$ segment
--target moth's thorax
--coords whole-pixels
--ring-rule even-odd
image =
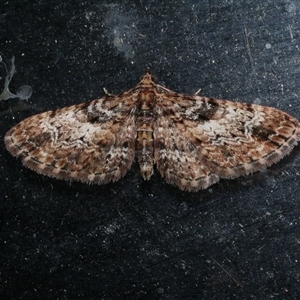
[[[143,88],[139,93],[137,97],[137,103],[136,124],[137,130],[136,153],[138,162],[140,166],[141,175],[145,180],[149,180],[153,173],[154,157],[154,139],[153,135],[155,118],[155,114],[154,109],[156,101],[156,95],[153,89],[149,88]]]
[[[155,105],[156,101],[156,96],[154,90],[149,88],[146,88],[144,89],[138,93],[137,100],[137,108],[140,110],[148,110],[152,109]]]

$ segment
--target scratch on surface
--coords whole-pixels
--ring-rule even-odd
[[[291,26],[289,24],[288,27],[291,39],[292,43],[294,40],[294,39]]]
[[[252,69],[254,69],[253,63],[253,59],[252,57],[250,45],[248,37],[249,37],[249,34],[247,29],[245,25],[244,28],[244,37],[247,51],[251,65]]]
[[[212,257],[211,257],[214,262],[227,274],[230,278],[234,280],[237,284],[238,285],[242,287],[243,287],[241,283],[232,275],[219,263]]]

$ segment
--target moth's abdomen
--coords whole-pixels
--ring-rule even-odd
[[[145,89],[138,94],[137,105],[137,114],[136,121],[137,131],[136,150],[137,160],[139,164],[141,174],[144,180],[149,180],[153,174],[154,156],[154,137],[153,137],[155,117],[154,111],[155,101],[155,94],[152,90]]]

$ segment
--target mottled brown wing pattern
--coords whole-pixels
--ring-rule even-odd
[[[297,120],[284,112],[270,107],[201,97],[197,95],[189,96],[177,94],[167,90],[165,95],[160,97],[161,101],[157,101],[157,126],[155,130],[155,157],[158,170],[167,181],[178,186],[183,190],[194,191],[204,189],[223,178],[234,178],[260,170],[277,162],[290,152],[300,138],[300,126]],[[164,93],[164,88],[160,87],[161,92]]]
[[[160,112],[157,119],[157,125],[154,132],[155,142],[155,159],[157,167],[160,173],[166,180],[169,184],[177,185],[181,190],[195,191],[206,188],[219,180],[218,174],[212,172],[209,165],[201,155],[201,150],[193,142],[189,140],[187,135],[183,133],[184,127],[178,121],[165,116]]]
[[[8,131],[5,137],[6,148],[15,156],[21,157],[24,165],[39,173],[62,179],[102,184],[118,180],[127,173],[135,156],[140,166],[140,173],[145,180],[149,180],[153,173],[154,164],[168,183],[176,185],[182,190],[195,191],[206,188],[224,178],[233,178],[255,172],[275,163],[288,154],[300,139],[300,125],[296,119],[282,111],[268,107],[208,98],[197,95],[184,95],[176,93],[154,82],[149,69],[138,84],[130,90],[119,95],[109,95],[93,101],[43,113],[26,119]]]
[[[88,183],[97,183],[102,184],[112,181],[116,181],[126,173],[131,166],[135,153],[135,141],[136,135],[135,120],[135,107],[131,97],[127,97],[125,93],[121,100],[115,96],[109,96],[89,102],[43,113],[27,118],[7,132],[5,139],[6,147],[14,156],[21,157],[24,165],[39,173],[60,179],[73,180],[78,180]]]

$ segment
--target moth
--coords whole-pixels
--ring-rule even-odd
[[[177,186],[182,190],[195,192],[201,189],[205,189],[223,178],[227,179],[249,174],[260,170],[277,162],[290,152],[300,139],[300,127],[297,119],[280,110],[264,106],[203,97],[197,94],[187,95],[174,92],[156,83],[148,68],[146,73],[135,87],[118,95],[107,94],[103,97],[92,101],[34,115],[24,120],[9,130],[5,136],[5,146],[13,156],[21,158],[24,165],[38,173],[60,179],[75,180],[91,184],[104,184],[117,181],[130,169],[135,157],[139,165],[141,175],[144,180],[149,180],[153,174],[155,164],[161,176],[169,183]]]

